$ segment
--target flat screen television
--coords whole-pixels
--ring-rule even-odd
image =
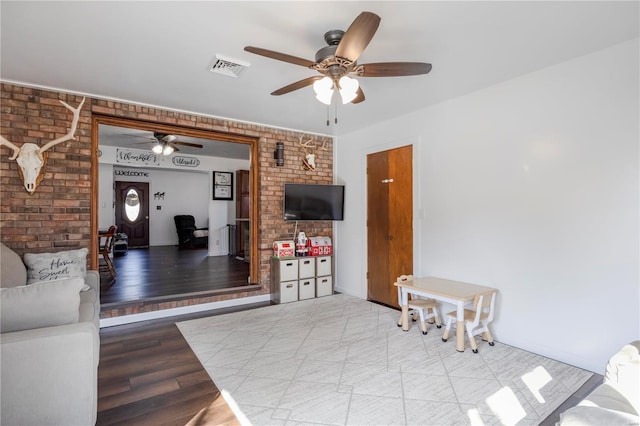
[[[343,220],[344,204],[344,185],[310,184],[297,184],[289,183],[284,185],[284,220],[292,221],[293,220]]]

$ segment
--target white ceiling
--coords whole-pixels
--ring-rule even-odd
[[[113,99],[315,133],[339,135],[580,56],[639,36],[639,2],[471,1],[440,1],[402,2],[393,1],[207,2],[59,2],[5,1],[0,2],[1,24],[1,52],[0,77],[5,81]],[[367,101],[357,105],[337,105],[339,124],[333,124],[334,106],[330,110],[332,125],[326,127],[327,107],[316,101],[311,86],[279,97],[269,95],[273,90],[315,74],[312,70],[244,52],[244,46],[252,45],[312,60],[317,50],[325,45],[322,34],[331,29],[347,29],[355,17],[364,10],[374,12],[382,17],[380,28],[358,62],[420,61],[434,64],[431,73],[422,76],[360,79]],[[252,64],[237,79],[212,73],[208,70],[217,53]]]
[[[242,159],[250,160],[250,146],[246,144],[195,138],[177,134],[178,137],[176,142],[182,142],[200,144],[203,148],[192,147],[179,144],[175,145],[178,149],[177,153],[181,155],[190,155],[209,156],[225,158]],[[153,131],[147,131],[101,124],[99,130],[99,141],[100,145],[131,148],[131,149],[150,150],[158,141],[153,135]]]

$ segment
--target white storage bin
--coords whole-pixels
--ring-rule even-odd
[[[311,278],[309,279],[299,280],[299,300],[315,298],[315,278]]]
[[[285,303],[294,302],[298,300],[298,283],[295,281],[291,281],[289,282],[282,282],[280,285],[280,303]]]
[[[317,288],[316,293],[316,297],[328,296],[333,294],[332,276],[324,276],[316,278],[316,282]]]
[[[315,275],[315,259],[311,257],[303,257],[298,259],[299,265],[299,278],[313,278]]]
[[[286,260],[280,261],[280,282],[298,280],[298,259],[292,259],[290,260]]]
[[[316,264],[317,276],[331,275],[332,271],[331,256],[321,256],[316,258]]]

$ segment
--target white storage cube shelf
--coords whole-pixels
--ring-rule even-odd
[[[316,298],[316,287],[315,289],[316,279],[314,278],[308,278],[299,281],[298,296],[300,300]]]
[[[298,258],[299,270],[299,278],[310,278],[315,277],[316,265],[315,258],[311,257],[304,257],[299,259]]]
[[[333,294],[332,260],[332,256],[319,256],[317,257],[281,258],[273,257],[271,263],[271,300],[275,303],[285,303],[325,296]]]
[[[316,264],[317,276],[323,276],[332,275],[332,265],[331,260],[332,260],[331,256],[320,256],[316,258]]]
[[[332,295],[333,293],[332,276],[325,276],[316,278],[316,297],[320,297]]]
[[[280,262],[280,281],[291,281],[298,280],[299,263],[298,263],[297,259],[288,259]]]
[[[294,302],[298,300],[298,282],[294,281],[290,281],[288,282],[284,282],[280,284],[280,303],[285,303]]]

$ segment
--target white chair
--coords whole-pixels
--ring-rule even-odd
[[[476,335],[482,334],[483,340],[488,341],[490,347],[494,345],[493,338],[489,328],[489,323],[493,320],[494,314],[495,300],[497,291],[489,291],[475,296],[473,306],[473,310],[467,309],[464,310],[464,318],[465,326],[471,348],[474,353],[478,353],[478,349],[474,337]],[[446,343],[452,322],[457,322],[457,312],[453,311],[446,314],[447,318],[447,324],[442,339]]]
[[[426,320],[433,318],[438,328],[441,328],[441,322],[438,314],[437,303],[434,299],[422,299],[410,293],[408,304],[409,311],[408,315],[412,316],[412,320],[416,322],[418,314],[420,318],[420,327],[423,335],[427,334]],[[396,283],[413,280],[413,275],[402,275],[397,278]],[[398,301],[401,307],[401,288],[398,286]],[[398,327],[402,326],[402,315],[397,323]],[[428,313],[430,309],[432,313]]]

